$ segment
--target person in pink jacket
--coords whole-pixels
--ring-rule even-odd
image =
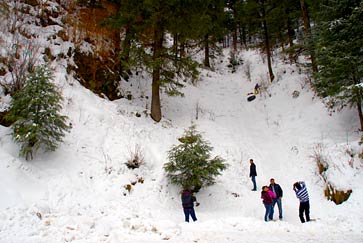
[[[274,199],[276,198],[276,194],[268,187],[268,191],[267,191],[271,198]]]
[[[269,221],[267,220],[272,220],[272,214],[273,198],[277,197],[276,196],[274,192],[270,190],[268,186],[264,186],[262,187],[261,196],[262,200],[266,210],[265,213],[264,219],[267,223]]]

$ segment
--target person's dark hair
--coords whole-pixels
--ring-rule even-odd
[[[294,187],[299,190],[301,189],[301,187],[300,183],[296,182],[295,184],[294,182]]]

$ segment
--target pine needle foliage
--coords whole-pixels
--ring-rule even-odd
[[[345,0],[337,1],[328,0],[321,13],[321,20],[318,26],[318,33],[316,37],[317,53],[317,59],[319,66],[319,71],[313,84],[318,94],[325,98],[328,97],[333,105],[343,107],[347,105],[354,106],[358,103],[362,103],[363,93],[362,85],[363,73],[363,30],[362,26],[363,22],[363,2],[359,0],[351,1]]]
[[[321,17],[317,23],[317,34],[315,38],[316,52],[316,59],[318,66],[318,72],[312,84],[318,94],[325,99],[328,106],[332,110],[336,109],[341,110],[347,106],[352,107],[357,107],[360,124],[360,129],[363,130],[363,112],[362,108],[363,94],[363,88],[362,84],[363,76],[363,1],[359,0],[349,1],[351,0],[342,0],[338,1],[332,0],[326,0],[319,15]]]
[[[12,121],[16,121],[12,125],[12,135],[15,142],[22,144],[19,155],[27,160],[33,159],[33,155],[40,147],[46,151],[54,151],[62,141],[66,131],[70,131],[70,126],[66,123],[67,117],[60,114],[62,108],[61,104],[62,98],[56,87],[51,81],[53,77],[52,73],[47,66],[38,66],[34,72],[28,75],[25,87],[14,95],[11,104],[11,108],[6,118]]]
[[[172,147],[168,152],[168,157],[169,161],[163,166],[171,183],[182,186],[184,188],[188,188],[198,192],[202,187],[211,185],[215,183],[215,179],[227,166],[222,158],[218,156],[211,158],[211,152],[213,148],[210,146],[208,142],[203,139],[201,134],[197,132],[195,125],[192,125],[179,140],[181,144],[172,146]]]

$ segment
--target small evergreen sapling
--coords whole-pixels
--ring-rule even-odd
[[[27,78],[26,84],[23,89],[17,92],[13,97],[7,119],[15,121],[12,125],[13,130],[12,135],[14,140],[21,144],[20,155],[28,160],[33,159],[33,155],[40,147],[46,151],[54,151],[62,141],[66,131],[69,131],[70,126],[66,124],[67,117],[63,116],[59,113],[62,108],[61,104],[62,98],[61,94],[57,91],[56,86],[50,81],[53,79],[52,72],[45,66],[40,66],[35,69],[34,73],[29,74]]]
[[[222,158],[218,156],[211,158],[210,153],[213,149],[207,141],[203,140],[202,136],[196,130],[194,125],[192,125],[179,140],[181,144],[173,146],[168,152],[168,157],[169,161],[164,166],[167,176],[173,184],[181,185],[184,188],[188,188],[197,191],[204,186],[208,186],[215,183],[215,177],[221,174],[221,173],[227,166]]]

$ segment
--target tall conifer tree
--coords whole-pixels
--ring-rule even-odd
[[[321,96],[329,99],[330,107],[336,107],[341,108],[347,105],[354,106],[357,108],[359,116],[361,129],[363,132],[363,117],[362,110],[363,88],[362,84],[363,80],[363,0],[333,0],[329,0],[321,12],[321,18],[319,22],[318,35],[316,39],[317,47],[317,54],[318,72],[313,83],[317,91]]]
[[[211,158],[210,154],[213,148],[209,144],[208,142],[204,140],[201,134],[197,132],[196,127],[192,125],[179,140],[181,144],[172,147],[168,152],[169,161],[164,166],[167,176],[173,184],[181,185],[184,188],[190,188],[196,191],[205,186],[211,185],[215,183],[215,177],[221,174],[221,173],[227,166],[222,158],[218,156]]]
[[[60,114],[62,97],[60,93],[57,91],[56,87],[51,81],[53,77],[51,71],[45,66],[41,66],[28,76],[25,87],[14,95],[11,104],[11,108],[7,116],[8,120],[15,121],[12,126],[13,131],[12,135],[14,140],[21,144],[20,156],[24,157],[28,160],[32,159],[35,152],[41,148],[47,151],[54,151],[62,141],[66,131],[69,131],[70,126],[66,124],[67,117]]]
[[[210,61],[215,55],[220,53],[220,49],[217,44],[223,37],[224,32],[225,28],[224,23],[225,25],[224,0],[202,0],[200,7],[200,17],[198,25],[199,27],[199,34],[201,42],[201,45],[204,49],[204,67],[211,67]]]
[[[138,11],[126,8],[120,8],[119,18],[128,20],[129,21],[119,23],[124,23],[124,28],[132,30],[131,40],[124,38],[130,44],[127,53],[129,55],[128,64],[133,67],[144,68],[151,74],[152,82],[151,116],[154,121],[160,121],[162,117],[161,111],[160,90],[163,87],[169,95],[180,94],[179,88],[183,86],[181,79],[195,79],[197,76],[197,64],[190,57],[181,55],[175,57],[175,49],[170,44],[166,42],[167,32],[175,35],[182,33],[183,38],[189,38],[192,32],[186,32],[184,24],[179,26],[175,24],[182,18],[186,21],[192,20],[191,15],[191,9],[196,5],[192,0],[186,1],[184,12],[184,16],[177,15],[175,15],[174,9],[180,10],[180,1],[174,0],[144,0],[142,1],[137,1]],[[129,0],[122,0],[122,2],[131,8],[135,1]]]

